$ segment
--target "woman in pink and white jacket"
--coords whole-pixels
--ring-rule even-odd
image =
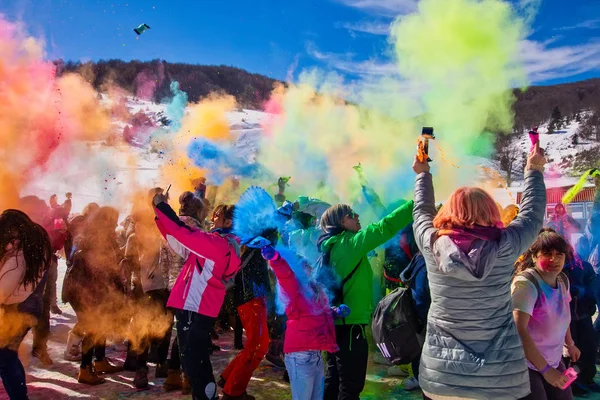
[[[167,306],[174,309],[177,321],[177,332],[182,366],[190,381],[193,399],[218,399],[217,390],[207,344],[210,342],[210,333],[221,308],[226,293],[225,284],[234,278],[240,268],[239,245],[232,235],[214,232],[209,233],[187,226],[167,203],[168,199],[164,194],[157,194],[153,200],[156,216],[156,223],[160,231],[174,251],[186,260],[184,265],[171,291]],[[228,207],[223,207],[221,214],[215,212],[212,223],[214,228],[231,228],[233,212],[227,212]]]
[[[276,276],[286,301],[287,326],[284,344],[285,362],[290,379],[293,400],[322,400],[324,393],[324,369],[322,355],[322,351],[334,353],[339,350],[337,345],[333,318],[338,317],[342,306],[335,308],[330,307],[328,298],[323,286],[318,283],[309,280],[308,271],[299,271],[295,273],[286,260],[271,246],[266,246],[261,249],[263,257],[267,259]],[[298,276],[304,272],[306,276]]]

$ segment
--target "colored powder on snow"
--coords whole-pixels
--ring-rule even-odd
[[[136,77],[134,81],[134,84],[136,88],[136,96],[142,99],[147,100],[153,100],[156,89],[163,82],[165,77],[164,70],[164,64],[161,62],[159,62],[156,70],[150,69],[146,69],[140,72]]]
[[[177,81],[173,81],[170,85],[170,89],[173,95],[172,99],[167,106],[166,111],[167,117],[171,120],[169,130],[172,132],[176,132],[180,130],[182,125],[181,122],[185,114],[185,110],[188,101],[188,97],[186,93],[180,89],[180,85]]]
[[[181,121],[181,126],[179,130],[169,136],[169,142],[164,149],[165,155],[165,161],[161,166],[162,179],[169,184],[173,184],[174,193],[180,193],[187,190],[194,191],[192,181],[206,175],[209,171],[194,164],[188,156],[188,146],[193,139],[204,138],[218,143],[222,142],[228,143],[233,140],[229,127],[229,123],[227,119],[227,113],[232,111],[236,107],[235,99],[229,95],[220,97],[214,96],[189,106]]]
[[[209,182],[213,182],[218,185],[222,184],[228,176],[236,176],[246,178],[258,178],[261,174],[261,168],[257,163],[248,162],[237,154],[234,148],[224,143],[216,143],[201,137],[193,140],[188,147],[188,158],[197,166],[207,171],[206,176]]]
[[[24,35],[18,26],[7,21],[0,15],[0,81],[4,83],[0,88],[0,132],[0,147],[4,150],[0,155],[0,174],[4,179],[0,183],[0,189],[4,194],[0,202],[0,208],[15,206],[20,190],[33,179],[45,171],[52,156],[60,149],[66,149],[75,141],[105,138],[110,128],[108,114],[99,104],[94,89],[78,75],[69,74],[57,79],[54,65],[44,60],[42,43]],[[60,168],[68,168],[68,159],[65,159]],[[65,156],[69,155],[68,151],[62,151]]]

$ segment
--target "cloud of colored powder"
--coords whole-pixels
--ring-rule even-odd
[[[188,190],[193,191],[193,181],[209,173],[205,166],[194,163],[192,159],[188,157],[188,147],[193,140],[197,139],[220,145],[233,143],[234,137],[231,133],[227,113],[235,109],[236,103],[234,98],[230,96],[215,96],[202,100],[198,103],[189,105],[186,112],[182,116],[179,129],[169,135],[167,143],[163,142],[164,146],[165,161],[161,166],[161,175],[163,180],[173,186],[174,193],[180,193]],[[180,110],[177,105],[173,108]],[[211,185],[216,182],[207,182]]]
[[[323,200],[351,202],[361,197],[357,177],[352,167],[361,161],[368,182],[388,205],[401,198],[412,198],[413,176],[411,167],[421,126],[434,126],[438,140],[430,144],[438,201],[460,185],[474,184],[476,170],[469,158],[470,154],[490,155],[492,138],[486,131],[510,130],[512,126],[512,87],[526,85],[525,74],[518,62],[519,41],[524,37],[524,25],[508,3],[497,0],[423,0],[414,14],[398,18],[393,24],[390,40],[398,66],[398,76],[371,79],[368,83],[342,86],[339,77],[311,71],[301,74],[298,83],[275,91],[267,107],[277,113],[267,121],[259,161],[279,176],[292,176],[290,191],[313,195],[320,189]],[[350,98],[354,102],[348,103],[341,98]]]
[[[52,157],[59,152],[65,157],[62,164],[62,168],[68,168],[70,154],[68,150],[71,144],[78,141],[104,138],[109,133],[110,123],[106,110],[99,105],[94,89],[78,75],[70,74],[57,78],[55,66],[50,62],[44,60],[43,43],[26,36],[18,25],[8,22],[0,14],[0,99],[0,149],[0,190],[3,194],[0,200],[0,208],[17,207],[20,191],[25,185],[44,174]]]

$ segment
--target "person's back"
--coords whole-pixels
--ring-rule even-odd
[[[415,184],[414,229],[418,246],[425,257],[432,301],[428,316],[427,333],[422,355],[419,381],[424,392],[430,399],[441,399],[447,396],[474,399],[516,399],[525,397],[529,392],[528,371],[522,346],[513,320],[510,287],[514,262],[532,243],[542,225],[546,200],[542,173],[537,171],[527,172],[521,213],[506,229],[500,229],[500,215],[492,198],[479,188],[463,188],[455,191],[436,217],[432,178],[427,164],[415,161],[414,168],[418,175]],[[529,158],[530,169],[541,169],[538,164],[543,165],[543,155],[537,152]]]

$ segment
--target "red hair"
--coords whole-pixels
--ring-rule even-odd
[[[434,227],[438,229],[450,229],[460,227],[466,227],[471,228],[475,225],[491,227],[501,227],[502,225],[500,213],[496,204],[490,195],[482,189],[474,187],[462,187],[453,192],[447,201],[437,214],[433,222]]]

